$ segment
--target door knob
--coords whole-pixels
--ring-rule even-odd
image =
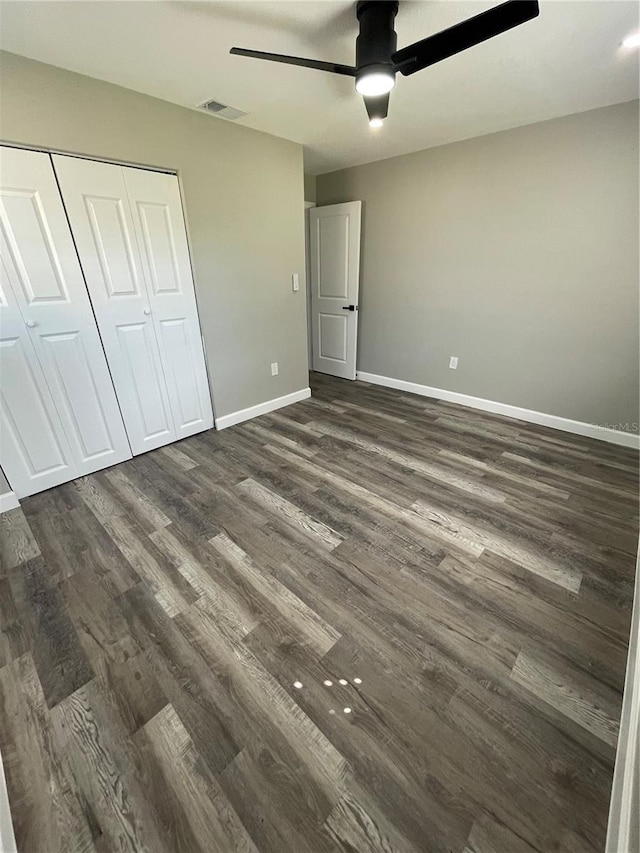
[[[34,320],[27,320],[26,322],[26,326],[30,328],[33,328],[37,326],[37,322]]]
[[[149,315],[151,314],[151,310],[148,308],[144,308],[143,312],[145,315]]]
[[[342,310],[354,311],[356,310],[356,306],[354,305],[350,305],[346,306],[344,306],[343,305]]]

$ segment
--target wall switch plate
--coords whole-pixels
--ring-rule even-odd
[[[293,273],[292,276],[292,286],[293,292],[298,292],[300,288],[299,281],[299,277],[298,273]]]
[[[271,363],[271,375],[274,376],[278,375],[278,362],[273,362],[275,363]]]
[[[451,358],[450,356],[449,368],[452,369],[457,369],[458,363],[458,357],[452,356]]]

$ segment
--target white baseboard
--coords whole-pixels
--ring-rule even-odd
[[[259,404],[215,419],[215,425],[217,430],[221,430],[234,425],[261,415],[309,398],[312,390],[308,387],[292,393]]]
[[[19,503],[18,499],[13,491],[1,494],[0,495],[0,514],[19,507]]]
[[[442,389],[379,375],[358,371],[357,379],[367,382],[415,394],[434,398],[540,425],[640,450],[640,436],[635,434],[612,429],[549,414]]]
[[[606,853],[635,853],[640,832],[640,622],[640,558],[636,571],[636,587],[624,693],[610,806],[606,848]]]

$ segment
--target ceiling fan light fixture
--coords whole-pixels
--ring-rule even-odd
[[[537,17],[540,11],[538,0],[507,0],[492,8],[398,50],[394,21],[399,7],[399,0],[358,0],[355,8],[360,30],[356,39],[355,66],[307,58],[234,47],[230,49],[231,54],[286,64],[355,78],[355,90],[362,96],[371,127],[379,127],[388,114],[390,94],[395,85],[396,72],[406,77],[473,47]],[[635,45],[628,37],[624,43],[630,47]]]
[[[640,33],[637,33],[624,39],[621,45],[626,48],[635,48],[640,47]]]
[[[395,85],[395,76],[393,72],[383,67],[379,67],[366,70],[359,74],[356,80],[356,91],[363,96],[376,96],[383,95],[391,91]]]

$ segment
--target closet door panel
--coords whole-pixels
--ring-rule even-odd
[[[141,453],[175,440],[176,435],[156,338],[147,291],[121,167],[54,154],[53,160],[85,275],[88,288],[133,452]]]
[[[86,349],[81,330],[75,329],[64,333],[40,334],[40,348],[45,354],[50,384],[54,383],[56,387],[56,397],[63,407],[74,438],[81,451],[80,473],[85,474],[131,457],[126,435],[122,436],[120,452],[117,447],[118,440],[124,432],[119,423],[116,435],[111,425],[112,419],[106,409],[111,401],[104,401],[96,380],[97,371]],[[111,382],[107,374],[104,382]]]
[[[91,472],[131,457],[131,452],[83,278],[49,156],[39,152],[2,148],[0,152],[0,253],[3,258],[7,289],[11,291],[65,433],[77,476]]]
[[[213,426],[213,418],[183,214],[177,176],[129,168],[123,170],[149,293],[149,299],[163,365],[177,436],[182,438]]]
[[[8,152],[4,150],[2,154],[2,218],[3,232],[19,274],[19,281],[24,302],[36,311],[54,305],[66,305],[71,301],[63,271],[64,259],[60,257],[58,247],[65,239],[56,223],[50,223],[43,208],[41,189],[20,190],[6,185],[9,181],[23,181],[22,171],[27,164],[22,162],[25,154],[28,160],[35,159],[36,174],[27,177],[27,182],[42,188],[43,168],[45,182],[47,182],[46,168],[49,164],[46,155],[29,152]],[[54,241],[54,234],[58,239],[58,246]]]
[[[199,379],[202,368],[198,361],[197,345],[199,341],[194,342],[186,318],[156,319],[156,326],[159,330],[168,384],[172,399],[172,408],[179,438],[212,427],[213,421],[207,387]]]
[[[161,439],[161,444],[174,438],[171,420],[163,391],[164,382],[157,356],[157,349],[151,322],[141,323],[119,323],[115,327],[118,343],[118,352],[129,383],[130,392],[135,402],[135,407],[142,421],[142,432],[145,440]]]
[[[17,496],[23,497],[73,479],[78,474],[72,454],[29,335],[8,280],[4,259],[0,259],[0,447],[2,451],[2,466]]]

